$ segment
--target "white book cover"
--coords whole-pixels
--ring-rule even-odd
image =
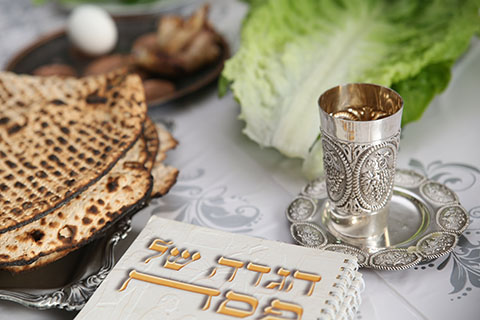
[[[338,253],[325,251],[210,229],[153,216],[143,230],[75,319],[101,320],[114,319],[210,320],[215,319],[260,319],[264,320],[311,319],[353,319],[360,303],[360,293],[363,289],[363,281],[354,257]]]

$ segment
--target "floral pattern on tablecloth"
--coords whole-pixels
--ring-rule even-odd
[[[157,202],[152,204],[157,207],[153,209],[152,214],[163,213],[167,212],[176,220],[191,223],[197,225],[234,232],[239,232],[243,233],[252,231],[254,227],[261,219],[262,215],[260,211],[256,206],[252,205],[243,197],[236,195],[230,193],[227,185],[214,185],[210,187],[205,187],[201,180],[206,174],[205,168],[197,168],[181,173],[176,184],[170,191],[168,195],[168,202],[163,202],[161,199]]]
[[[449,279],[451,286],[451,291],[447,293],[452,295],[451,302],[466,296],[473,290],[480,290],[480,204],[471,208],[467,208],[470,218],[470,224],[466,231],[461,235],[458,243],[453,252],[432,262],[428,262],[414,268],[416,270],[424,270],[427,268],[434,268],[439,271],[446,270],[447,266],[452,268]],[[414,169],[420,172],[432,180],[436,181],[445,185],[458,194],[461,203],[462,193],[480,187],[480,169],[466,164],[458,163],[444,163],[440,161],[433,162],[425,166],[419,160],[411,159],[410,166]]]

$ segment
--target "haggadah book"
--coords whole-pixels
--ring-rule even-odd
[[[282,320],[353,319],[360,303],[360,293],[363,289],[363,281],[354,257],[342,254],[214,230],[153,216],[140,234],[75,319],[102,320],[112,319],[209,320],[213,319],[226,320],[233,319]]]

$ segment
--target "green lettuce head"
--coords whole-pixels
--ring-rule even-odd
[[[241,49],[226,64],[220,80],[220,94],[224,94],[229,86],[241,106],[240,118],[246,122],[244,133],[262,146],[276,148],[286,156],[303,158],[305,172],[310,178],[317,174],[321,149],[314,145],[319,133],[319,120],[317,100],[322,92],[336,85],[355,82],[375,83],[392,88],[401,94],[404,99],[403,125],[419,119],[433,97],[445,89],[450,79],[450,70],[455,60],[467,49],[473,34],[480,29],[479,0],[396,0],[252,0],[250,11],[243,24]]]

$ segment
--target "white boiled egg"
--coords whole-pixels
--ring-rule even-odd
[[[118,36],[118,32],[114,21],[106,11],[94,5],[81,5],[73,10],[69,18],[67,27],[69,38],[76,47],[85,53],[91,55],[99,55],[106,54],[114,48],[117,42]]]

